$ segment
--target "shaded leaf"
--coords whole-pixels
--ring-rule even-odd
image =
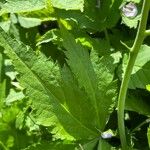
[[[150,55],[149,50],[150,52],[150,47],[146,45],[142,45],[139,52],[133,68],[132,73],[129,84],[129,88],[133,89],[137,88],[141,88],[145,89],[147,84],[149,84],[150,82],[149,69],[150,63]],[[122,76],[123,76],[125,69],[127,65],[127,56],[125,56],[124,59],[122,68],[123,72]]]
[[[130,111],[134,111],[140,114],[146,115],[150,115],[150,107],[148,102],[138,95],[134,95],[130,94],[131,95],[128,94],[126,101],[125,109]]]
[[[57,14],[58,17],[59,15],[59,18],[73,20],[77,22],[80,28],[85,29],[89,29],[88,31],[92,30],[91,29],[95,31],[101,31],[107,28],[111,28],[112,27],[116,24],[120,17],[119,7],[122,1],[123,0],[101,0],[101,4],[100,8],[97,8],[96,5],[96,1],[87,0],[86,2],[85,0],[84,11],[83,13],[82,13],[78,11],[70,11],[60,10],[56,10]]]

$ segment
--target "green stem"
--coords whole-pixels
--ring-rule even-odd
[[[150,118],[148,119],[147,119],[141,123],[130,132],[132,133],[139,130],[142,126],[150,122]]]
[[[144,0],[143,5],[142,12],[142,16],[138,29],[134,44],[130,50],[128,63],[125,72],[121,85],[118,100],[118,125],[120,137],[121,142],[122,150],[128,150],[129,148],[129,146],[128,146],[125,132],[124,117],[125,102],[126,96],[127,91],[130,77],[132,72],[133,67],[137,56],[140,48],[142,44],[145,37],[145,33],[147,21],[149,9],[150,7],[150,0]]]

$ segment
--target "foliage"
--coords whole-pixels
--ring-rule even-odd
[[[107,150],[120,149],[121,145],[118,130],[116,111],[117,111],[117,101],[121,82],[130,56],[126,45],[132,46],[137,32],[138,23],[141,18],[142,1],[138,0],[132,1],[137,4],[139,12],[135,18],[129,18],[122,14],[121,7],[131,0],[63,0],[2,0],[0,3],[0,97],[0,149],[5,150],[67,150],[92,150],[96,149]],[[150,115],[150,103],[148,100],[150,97],[149,87],[150,81],[150,45],[148,35],[140,49],[133,69],[128,88],[128,94],[126,99],[125,116],[125,122],[128,134],[128,141],[134,149],[144,148],[145,150],[150,147],[150,131],[148,119]],[[146,27],[150,26],[149,21]],[[134,117],[139,118],[134,121]],[[142,134],[142,137],[137,136]],[[141,126],[140,124],[145,121]]]

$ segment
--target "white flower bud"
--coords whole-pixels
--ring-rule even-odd
[[[131,2],[127,4],[126,4],[122,7],[121,8],[122,12],[125,16],[129,18],[133,18],[137,16],[138,12],[137,6],[132,2]]]
[[[106,131],[101,133],[101,137],[104,139],[109,139],[113,137],[114,136],[114,132],[113,134],[112,129],[111,131],[110,129]]]
[[[105,133],[105,132],[101,134],[101,137],[104,139],[108,139],[113,137],[114,136],[110,133]]]

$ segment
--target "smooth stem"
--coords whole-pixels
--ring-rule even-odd
[[[147,119],[141,123],[130,132],[132,133],[139,130],[142,126],[150,122],[150,119]]]
[[[126,137],[124,121],[124,115],[125,103],[126,95],[128,87],[129,81],[132,71],[134,64],[140,48],[142,44],[145,37],[146,26],[147,22],[148,14],[150,6],[150,0],[144,0],[143,5],[142,11],[142,15],[140,23],[138,29],[134,44],[130,50],[128,63],[125,72],[121,85],[118,100],[118,125],[120,137],[121,142],[122,150],[128,150],[129,148]]]

